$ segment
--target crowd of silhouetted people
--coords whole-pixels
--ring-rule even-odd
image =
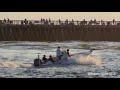
[[[102,21],[97,21],[96,19],[88,21],[87,22],[84,18],[83,21],[73,20],[74,19],[70,20],[66,19],[67,20],[63,21],[60,19],[59,19],[55,21],[56,20],[51,20],[50,18],[48,19],[42,18],[39,20],[26,20],[28,19],[20,20],[10,20],[9,18],[2,20],[0,20],[0,25],[120,25],[120,21],[118,22],[117,20],[117,24],[114,18],[113,21],[106,21],[100,20]]]

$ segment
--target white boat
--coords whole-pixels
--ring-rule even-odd
[[[47,66],[51,65],[56,64],[66,63],[73,58],[75,58],[73,57],[77,55],[81,56],[85,56],[93,54],[91,53],[96,49],[92,49],[90,50],[85,52],[81,52],[70,55],[72,56],[70,57],[69,58],[66,52],[67,51],[64,51],[62,56],[61,59],[62,60],[58,60],[55,56],[54,59],[55,62],[48,61],[48,62],[44,64],[45,63],[41,64],[40,58],[39,60],[39,56],[38,54],[38,59],[34,59],[37,61],[37,65],[35,65],[35,60],[34,62],[34,66],[37,67]]]

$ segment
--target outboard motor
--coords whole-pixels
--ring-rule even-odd
[[[38,54],[38,58],[34,60],[34,66],[37,67],[41,66],[42,64],[42,62],[40,58],[39,60],[39,56]]]

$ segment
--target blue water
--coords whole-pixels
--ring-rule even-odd
[[[73,41],[69,42],[0,42],[0,77],[9,78],[102,78],[120,78],[120,43],[118,42],[86,42],[76,41]],[[70,49],[70,53],[74,54],[75,53],[82,51],[87,51],[91,48],[95,48],[96,50],[91,54],[94,56],[99,56],[101,59],[101,65],[92,65],[94,64],[84,65],[71,63],[67,64],[63,64],[51,65],[39,68],[35,68],[32,66],[33,62],[34,59],[38,57],[36,56],[39,54],[41,59],[44,54],[48,56],[47,57],[50,55],[55,55],[55,53],[57,46],[61,46],[62,50],[64,50],[68,48]]]

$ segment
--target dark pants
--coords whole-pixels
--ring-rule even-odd
[[[61,60],[61,57],[64,55],[61,55],[56,57],[60,58],[58,59]]]

